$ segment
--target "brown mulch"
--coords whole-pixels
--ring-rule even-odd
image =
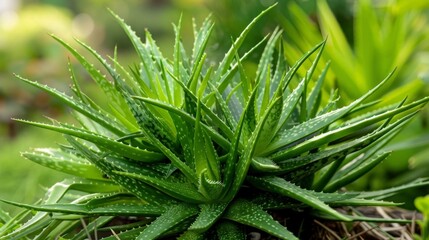
[[[355,208],[359,213],[366,217],[389,219],[399,219],[410,220],[410,223],[382,223],[360,222],[345,223],[343,222],[335,222],[319,220],[314,220],[314,229],[312,234],[309,239],[334,240],[380,240],[397,239],[410,240],[414,239],[413,235],[421,233],[418,224],[416,224],[416,220],[422,219],[422,215],[416,211],[412,211],[396,208],[368,207],[363,207],[361,208]]]
[[[387,207],[389,208],[377,207],[359,207],[357,208],[350,208],[336,209],[339,211],[349,215],[352,214],[366,217],[386,219],[396,219],[409,220],[409,223],[394,223],[372,222],[363,222],[359,221],[353,222],[344,222],[332,221],[321,219],[300,219],[289,212],[271,212],[274,218],[296,234],[299,239],[304,240],[388,240],[392,239],[405,240],[412,240],[414,234],[420,234],[420,230],[416,220],[421,220],[422,216],[419,212],[397,208]],[[256,229],[252,229],[248,235],[247,240],[276,240],[278,239],[261,232]]]

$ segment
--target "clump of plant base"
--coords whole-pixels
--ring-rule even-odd
[[[362,206],[393,206],[397,204],[381,200],[402,189],[429,184],[427,180],[417,180],[405,186],[374,192],[348,192],[342,188],[360,177],[386,158],[390,153],[379,151],[413,116],[427,102],[427,98],[411,103],[403,102],[368,113],[364,109],[375,104],[364,101],[385,83],[389,76],[373,89],[347,106],[338,107],[336,90],[329,96],[320,95],[328,65],[320,76],[312,76],[323,50],[324,42],[313,48],[292,66],[286,66],[281,41],[281,31],[275,31],[252,49],[239,49],[247,34],[268,9],[254,19],[235,41],[223,59],[217,65],[207,60],[206,48],[214,25],[208,18],[198,30],[195,26],[193,50],[188,55],[180,40],[181,23],[174,27],[176,34],[173,59],[164,58],[148,31],[144,44],[123,20],[115,16],[136,49],[140,62],[129,69],[121,65],[116,56],[107,61],[87,45],[76,41],[101,63],[107,76],[69,45],[54,36],[79,61],[99,87],[105,98],[100,104],[86,95],[71,67],[74,98],[49,87],[20,77],[24,81],[47,92],[69,106],[80,127],[54,121],[50,124],[18,120],[25,123],[64,134],[68,144],[60,145],[58,149],[45,148],[23,153],[24,157],[48,167],[74,176],[56,184],[49,189],[45,198],[36,204],[27,204],[4,201],[33,211],[25,211],[6,222],[0,230],[1,239],[16,239],[28,237],[35,239],[85,239],[89,234],[100,235],[108,231],[107,239],[156,239],[171,236],[181,239],[245,239],[248,228],[257,229],[280,239],[297,239],[301,234],[274,220],[270,213],[284,209],[294,216],[342,221],[377,221],[381,220],[338,211],[335,208]],[[242,64],[255,49],[264,46],[256,72]],[[312,53],[315,60],[305,76],[298,76],[297,71]],[[36,210],[30,221],[21,222]]]

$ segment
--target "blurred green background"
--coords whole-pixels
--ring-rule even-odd
[[[129,0],[125,1],[107,0],[0,0],[0,198],[23,202],[33,202],[43,195],[45,188],[64,177],[59,173],[55,173],[20,157],[20,153],[30,148],[54,146],[62,141],[60,135],[15,123],[11,118],[21,118],[46,121],[46,117],[67,120],[68,110],[45,94],[22,83],[12,75],[15,73],[67,92],[70,81],[67,63],[76,64],[65,50],[48,35],[53,34],[73,44],[73,37],[82,40],[104,55],[113,55],[113,49],[117,46],[120,59],[131,65],[135,59],[129,42],[108,11],[112,10],[126,20],[141,37],[148,28],[166,56],[171,56],[174,35],[171,23],[176,22],[183,15],[183,42],[189,46],[192,38],[192,17],[199,24],[211,11],[216,22],[214,34],[210,47],[213,57],[231,42],[252,18],[269,5],[278,2],[277,8],[265,17],[247,39],[244,49],[251,47],[277,26],[284,28],[285,49],[288,62],[292,63],[313,45],[328,37],[328,42],[322,62],[333,61],[326,92],[339,86],[343,89],[342,103],[346,103],[373,86],[397,66],[396,78],[389,87],[379,94],[379,98],[389,102],[395,102],[408,95],[410,100],[428,93],[429,59],[429,40],[428,1],[388,0],[335,0],[327,1],[297,0],[268,0],[250,1],[228,0]],[[397,151],[387,163],[381,165],[371,174],[352,186],[357,189],[375,189],[419,177],[429,177],[427,114],[425,110],[395,141],[390,148]],[[410,202],[415,196],[428,194],[428,189],[419,189],[407,196]],[[94,94],[93,86],[88,78],[85,91]],[[353,84],[364,87],[356,89]],[[12,211],[17,210],[4,206]]]

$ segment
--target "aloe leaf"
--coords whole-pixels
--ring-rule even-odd
[[[275,62],[276,62],[275,70],[272,77],[272,82],[271,95],[280,94],[276,96],[282,95],[280,91],[280,90],[284,90],[281,87],[281,82],[286,78],[287,70],[287,64],[286,60],[284,56],[284,45],[283,41],[279,41],[279,49],[277,50],[278,54]]]
[[[383,207],[381,206],[388,207],[392,207],[402,205],[402,203],[398,203],[387,201],[368,199],[367,199],[356,197],[357,198],[352,198],[343,200],[335,201],[330,202],[329,205],[333,207],[350,206],[350,207],[355,206],[357,207],[362,206],[378,206]]]
[[[47,129],[61,133],[66,134],[90,141],[98,146],[103,149],[116,152],[117,153],[135,160],[146,162],[158,162],[165,157],[161,154],[141,149],[122,143],[110,138],[78,128],[66,125],[57,126],[48,124],[27,121],[25,120],[17,120],[17,121],[39,127]]]
[[[158,163],[152,164],[146,164],[142,166],[139,162],[134,161],[130,161],[129,159],[122,157],[110,156],[106,156],[103,160],[105,163],[115,167],[115,169],[121,169],[121,171],[145,175],[147,176],[160,178],[168,175],[168,170],[166,169],[160,169],[160,167],[163,168],[161,167],[169,168],[168,164],[166,165],[162,163],[156,164]]]
[[[115,18],[121,27],[127,35],[131,41],[141,61],[143,67],[142,69],[143,79],[145,79],[149,81],[149,82],[154,80],[154,76],[152,75],[156,72],[152,60],[152,58],[150,53],[142,42],[141,40],[131,28],[130,26],[126,24],[122,18],[115,14],[111,11],[111,13]]]
[[[106,97],[114,103],[115,103],[115,106],[129,114],[130,113],[125,111],[129,108],[125,108],[126,104],[120,93],[117,91],[110,81],[107,80],[106,77],[101,74],[99,70],[95,68],[93,64],[89,63],[85,58],[69,45],[62,40],[55,36],[52,37],[72,53],[81,64],[85,68],[92,78],[102,90],[106,95]],[[119,80],[119,76],[107,63],[104,59],[91,48],[82,42],[78,40],[76,41],[84,47],[94,55],[105,67],[114,78],[117,83]]]
[[[242,62],[245,60],[254,53],[254,51],[258,48],[265,42],[269,35],[267,35],[253,47],[248,51],[244,54],[243,53],[242,57],[237,60],[237,63],[233,64],[230,69],[228,69],[226,73],[221,76],[215,75],[216,79],[213,81],[218,83],[214,85],[218,87],[216,87],[220,93],[223,93],[233,79],[234,75],[238,72],[242,72],[243,69],[240,69],[240,63],[238,62]],[[234,49],[238,51],[238,48]],[[235,55],[237,55],[237,52],[235,52]],[[220,72],[216,72],[217,75]],[[221,80],[216,80],[219,78]]]
[[[311,55],[318,50],[321,46],[325,44],[323,41],[315,46],[307,52],[297,61],[295,63],[288,71],[286,75],[279,84],[280,88],[278,88],[279,93],[276,94],[279,94],[285,92],[285,91],[288,86],[288,85],[292,79],[295,75],[298,70]]]
[[[227,203],[213,203],[209,204],[201,204],[200,206],[201,210],[196,219],[189,228],[189,230],[194,231],[201,232],[205,232],[213,225],[214,225],[221,216],[225,210],[228,205]]]
[[[268,154],[296,141],[303,138],[308,136],[324,128],[337,120],[349,112],[354,108],[360,104],[377,90],[392,76],[393,72],[392,72],[381,82],[375,87],[364,95],[347,106],[325,114],[318,116],[292,128],[284,132],[273,139],[273,141],[267,148],[264,152],[264,154]]]
[[[372,147],[368,149],[362,149],[349,155],[344,163],[343,167],[337,171],[333,177],[333,179],[337,179],[342,178],[348,175],[348,174],[356,169],[360,168],[359,166],[366,163],[371,157],[379,152],[388,142],[394,138],[407,123],[411,121],[412,117],[417,113],[412,113],[398,120],[394,123],[384,128],[383,131],[388,131],[383,138],[377,139],[373,142]]]
[[[393,218],[395,219],[382,218],[378,218],[361,216],[351,215],[346,215],[352,220],[350,221],[359,222],[364,222],[371,223],[369,222],[380,223],[397,223],[408,224],[412,222],[412,220],[401,219]],[[336,221],[336,219],[331,216],[319,211],[315,211],[311,213],[315,216],[315,217],[324,219]]]
[[[112,113],[125,125],[131,130],[135,130],[137,124],[134,118],[132,118],[132,114],[127,105],[125,100],[122,96],[117,90],[116,86],[108,86],[105,91],[109,99],[113,100],[113,104],[110,104]],[[96,57],[99,62],[101,63],[108,72],[114,81],[114,83],[118,85],[122,85],[125,81],[115,69],[102,57],[93,49],[89,46],[81,41],[76,40],[79,44],[89,51],[92,55]],[[108,81],[105,78],[104,81]],[[110,82],[107,84],[111,85]]]
[[[196,185],[197,185],[197,177],[194,172],[181,158],[174,153],[171,149],[166,146],[157,138],[149,132],[144,130],[144,131],[148,137],[150,142],[155,146],[170,160],[172,164],[176,167],[186,176],[188,180]]]
[[[257,124],[257,119],[258,119],[255,107],[256,106],[257,96],[257,89],[254,89],[244,110],[243,109],[244,123],[243,127],[244,133],[244,139],[250,139],[251,135],[254,131]]]
[[[420,187],[429,185],[429,181],[428,178],[419,178],[409,183],[394,187],[381,190],[373,191],[368,191],[359,193],[359,197],[364,198],[374,199],[375,200],[380,199],[384,199],[397,193],[401,191],[406,190],[412,188]]]
[[[259,206],[245,200],[239,199],[231,203],[223,216],[225,218],[242,224],[254,227],[270,234],[281,239],[289,240],[294,239],[298,239],[285,227],[273,219],[271,215],[262,210]]]
[[[364,136],[342,144],[335,145],[331,147],[321,151],[307,155],[288,159],[281,161],[277,163],[280,167],[280,172],[288,172],[305,166],[311,163],[318,162],[318,161],[323,162],[323,165],[326,165],[336,159],[340,159],[346,156],[351,153],[363,148],[367,146],[378,139],[398,125],[399,124],[395,124],[387,128]]]
[[[417,101],[395,109],[388,111],[382,113],[362,120],[357,122],[351,123],[346,125],[318,135],[304,142],[289,148],[286,150],[275,153],[273,156],[274,159],[283,159],[292,157],[314,148],[314,146],[321,146],[326,143],[336,140],[340,138],[348,135],[358,130],[375,123],[419,106],[425,104],[429,101],[429,98],[424,98]],[[285,137],[290,136],[289,132],[285,132],[285,133],[281,138],[285,139]],[[293,129],[290,131],[294,131]]]
[[[79,101],[74,99],[59,91],[54,89],[26,79],[19,76],[16,76],[21,80],[29,84],[47,92],[55,97],[71,108],[81,113],[117,135],[123,135],[127,131],[124,127],[120,125],[111,117],[105,112],[101,113],[96,111],[92,108]]]
[[[210,19],[210,17],[208,17],[203,21],[202,25],[198,31],[197,29],[195,21],[193,22],[194,36],[194,42],[192,52],[192,61],[194,65],[192,72],[196,69],[197,61],[198,61],[203,58],[202,57],[206,48],[208,41],[212,32],[213,28],[214,25]]]
[[[280,97],[272,100],[273,102],[269,109],[267,109],[266,118],[262,126],[261,133],[256,144],[255,149],[255,155],[259,155],[259,153],[264,151],[269,144],[275,135],[276,134],[275,130],[280,119],[282,109],[283,105],[282,98]]]
[[[323,173],[315,182],[313,179],[313,184],[310,188],[316,191],[322,191],[333,177],[338,170],[340,168],[347,156],[348,155],[344,155],[336,159],[327,166],[328,169],[325,171]],[[327,191],[330,192],[335,192],[333,191]]]
[[[259,172],[269,172],[273,171],[280,170],[280,168],[275,162],[268,158],[260,157],[254,157],[252,160],[251,164],[252,168]]]
[[[173,26],[175,34],[175,39],[173,57],[174,61],[173,66],[173,74],[171,75],[176,76],[176,77],[179,82],[185,82],[185,79],[188,79],[189,77],[185,75],[185,69],[183,66],[187,62],[182,53],[181,36],[182,20],[183,16],[181,15],[179,19],[179,21],[177,25],[173,24]],[[180,90],[179,89],[177,85],[175,89],[174,88],[175,94],[175,105],[178,106],[178,103],[182,100],[177,98],[179,95]]]
[[[226,73],[232,62],[235,54],[240,47],[244,41],[246,37],[249,32],[260,19],[269,11],[277,5],[278,4],[273,4],[262,12],[252,20],[240,34],[238,38],[236,39],[232,45],[232,46],[225,55],[225,56],[219,65],[218,71],[216,73],[217,77],[214,78],[216,79],[220,79],[220,75],[221,76]],[[219,91],[222,92],[222,90]]]
[[[295,110],[299,100],[300,99],[305,87],[305,79],[303,79],[299,84],[287,97],[283,102],[282,113],[279,120],[278,124],[275,130],[276,135],[282,127],[283,128],[288,120],[289,120],[292,113]]]
[[[109,240],[128,239],[136,239],[140,234],[146,227],[146,226],[141,227],[141,226],[139,227],[128,229],[121,231],[115,231],[114,229],[110,228],[109,233],[112,233],[113,231],[114,235],[113,236],[107,237],[102,238],[102,240]]]
[[[219,240],[228,240],[232,239],[237,240],[244,240],[246,239],[246,235],[244,232],[238,225],[231,221],[226,220],[221,222],[217,225],[216,230],[218,237]]]
[[[218,201],[222,192],[225,188],[225,186],[222,182],[213,180],[208,176],[207,171],[208,170],[204,169],[199,178],[199,183],[198,190],[206,199],[214,201]]]
[[[134,98],[145,102],[146,103],[154,105],[165,109],[171,112],[171,113],[179,115],[184,120],[194,125],[196,121],[194,117],[190,115],[186,112],[182,110],[168,104],[152,99],[141,97],[139,97],[135,96]],[[203,127],[214,141],[220,145],[225,149],[229,149],[230,145],[228,141],[216,131],[214,130],[210,127],[205,124],[200,125]]]
[[[178,204],[167,209],[165,213],[164,213],[154,221],[146,228],[143,231],[136,239],[139,240],[147,240],[159,238],[161,236],[166,232],[171,229],[190,218],[195,216],[199,212],[198,207],[192,205],[182,204]]]
[[[200,233],[193,231],[187,231],[185,232],[176,239],[179,240],[203,240],[207,238],[204,233]]]
[[[151,177],[139,174],[131,173],[126,172],[114,171],[114,173],[127,177],[137,179],[142,181],[156,188],[164,193],[182,201],[187,202],[195,203],[199,203],[205,200],[205,199],[198,191],[195,186],[188,183],[176,182],[166,179],[160,179],[155,177]],[[180,189],[180,191],[176,190]]]
[[[228,153],[226,162],[224,168],[224,176],[223,178],[225,187],[224,188],[223,194],[222,198],[224,198],[228,201],[233,198],[228,199],[226,198],[230,193],[229,189],[233,186],[235,180],[236,166],[237,159],[239,158],[239,147],[244,123],[245,114],[242,114],[242,115],[238,123],[237,128],[234,134],[234,139],[233,144],[234,144],[230,149]]]
[[[123,92],[125,98],[133,115],[141,129],[146,130],[142,132],[150,133],[153,137],[154,136],[162,142],[162,144],[167,146],[172,149],[175,149],[177,145],[176,138],[176,131],[173,123],[171,117],[168,112],[161,113],[160,109],[156,109],[149,105],[141,104],[141,102],[137,102],[128,92]]]
[[[273,54],[275,49],[275,46],[281,36],[282,32],[276,29],[268,41],[262,54],[259,61],[258,68],[256,72],[256,84],[258,87],[258,96],[257,98],[260,105],[258,106],[259,112],[263,113],[267,107],[269,102],[271,91],[271,63],[273,58]]]
[[[195,169],[194,145],[193,139],[194,133],[194,125],[191,124],[182,119],[184,118],[175,114],[171,114],[172,117],[175,123],[175,124],[177,131],[177,136],[180,144],[182,148],[182,153],[185,161],[190,168]]]
[[[216,88],[212,86],[210,86],[213,91],[215,94],[216,103],[219,105],[219,109],[225,119],[225,120],[228,125],[227,125],[223,122],[225,121],[219,120],[222,124],[215,124],[229,137],[227,138],[232,139],[233,133],[230,129],[234,129],[235,128],[237,124],[234,118],[234,116],[231,110],[228,106],[228,103],[224,100],[222,96]],[[210,117],[210,118],[216,120],[216,118],[211,116]],[[206,110],[204,110],[204,112],[209,112]]]
[[[62,151],[58,149],[46,148],[39,148],[31,152],[26,152],[22,153],[22,156],[40,165],[62,172],[70,174],[75,176],[87,178],[92,179],[103,179],[103,175],[99,169],[86,160],[72,154]]]
[[[248,141],[247,145],[244,150],[237,163],[236,168],[236,173],[235,178],[233,183],[232,181],[232,186],[228,193],[228,196],[225,198],[228,200],[232,199],[236,194],[240,188],[245,179],[253,158],[254,156],[256,144],[262,132],[263,126],[268,118],[269,114],[273,108],[280,99],[280,98],[275,99],[277,100],[273,100],[269,107],[261,119],[258,123],[251,137]],[[253,108],[248,105],[243,115],[244,117],[248,108]],[[241,132],[241,126],[239,130]]]
[[[206,55],[205,53],[202,57],[202,59],[199,59],[199,61],[196,67],[195,71],[192,72],[191,79],[188,83],[187,87],[195,94],[197,94],[197,89],[198,79],[199,79],[201,74],[202,74],[203,67],[205,62]]]
[[[195,127],[194,142],[194,146],[195,168],[197,176],[200,178],[203,173],[207,176],[209,180],[214,181],[220,181],[220,168],[216,153],[212,142],[210,138],[206,132],[202,130],[201,123],[201,106],[200,101],[197,106],[197,111]]]
[[[117,191],[119,188],[111,183],[103,181],[93,180],[73,180],[67,179],[53,185],[47,192],[45,197],[42,202],[42,204],[55,204],[70,190],[93,190],[99,192],[106,192]],[[49,214],[46,212],[37,212],[33,217],[17,229],[10,233],[5,236],[6,239],[11,238],[19,239],[32,233],[38,231],[42,229],[49,224]]]
[[[309,82],[310,81],[318,63],[322,55],[323,50],[326,43],[326,41],[323,41],[319,51],[316,56],[316,57],[311,66],[307,72],[305,78],[305,85],[303,94],[301,100],[301,105],[300,118],[301,122],[303,122],[309,119],[308,116],[308,110],[311,107],[307,107],[307,90]]]
[[[31,214],[30,210],[25,209],[17,214],[13,217],[8,216],[8,214],[2,210],[2,220],[3,222],[0,228],[0,239],[3,239],[2,236],[6,236],[11,232],[19,228],[25,220],[29,218]]]
[[[118,174],[116,174],[112,171],[120,171],[121,169],[111,164],[107,161],[105,161],[105,156],[101,156],[97,153],[93,151],[85,145],[70,137],[66,137],[70,144],[90,161],[95,165],[101,169],[107,176],[120,185],[129,191],[133,193],[138,197],[144,200],[148,203],[153,204],[157,206],[161,206],[164,204],[170,204],[175,201],[171,198],[151,187],[142,182],[132,178],[128,178]]]
[[[369,159],[351,171],[346,175],[342,176],[341,178],[337,178],[330,182],[324,189],[325,191],[329,192],[334,191],[354,181],[370,171],[382,161],[386,159],[390,154],[391,153],[382,153],[370,159]]]
[[[215,126],[220,128],[223,133],[231,139],[231,138],[233,134],[229,127],[225,123],[219,116],[202,101],[200,103],[203,111],[211,120]],[[198,99],[187,86],[180,82],[176,80],[177,82],[182,88],[185,93],[185,108],[186,112],[190,115],[195,116],[197,103],[199,101]],[[214,89],[213,90],[216,94],[217,97],[217,91],[218,90]],[[223,110],[229,110],[226,108],[220,108]],[[191,109],[191,111],[189,111],[188,106],[189,105]],[[223,114],[227,117],[226,113]]]
[[[253,186],[276,193],[280,194],[284,196],[290,197],[308,205],[309,206],[315,209],[317,209],[333,216],[339,220],[346,221],[350,221],[350,219],[336,211],[330,207],[325,203],[319,199],[310,191],[302,188],[281,178],[277,177],[268,176],[259,178],[255,177],[248,177],[247,181],[248,180]]]
[[[327,73],[330,66],[330,62],[328,62],[319,77],[307,100],[307,113],[310,118],[314,118],[317,114],[318,109],[320,105],[320,101],[322,90],[323,84]]]
[[[37,236],[33,237],[33,240],[40,240],[58,238],[59,235],[66,233],[79,225],[80,225],[80,221],[76,220],[70,221],[66,223],[66,222],[59,220],[53,219]]]
[[[102,203],[100,207],[91,206],[91,203],[85,204],[70,204],[65,203],[45,204],[28,204],[13,202],[12,201],[0,200],[1,201],[12,205],[42,212],[59,213],[71,214],[84,215],[123,216],[127,215],[130,216],[142,215],[143,216],[158,216],[162,214],[165,210],[165,208],[143,203],[137,204],[128,203],[126,202],[114,205],[109,206],[108,202]]]
[[[309,155],[286,160],[278,164],[281,169],[279,172],[289,172],[287,178],[296,181],[306,176],[313,174],[325,166],[335,161],[343,161],[344,157],[351,153],[355,154],[361,151],[366,151],[367,155],[371,157],[370,152],[374,150],[374,144],[378,144],[378,140],[381,139],[384,141],[383,136],[389,138],[392,132],[394,133],[410,120],[411,114],[385,128],[362,137],[339,145],[339,146],[315,153]],[[335,172],[334,178],[339,178],[338,174],[342,170]],[[365,148],[371,145],[370,149]],[[347,169],[352,169],[356,166],[354,166]],[[320,186],[320,187],[324,186],[322,182]],[[291,169],[295,169],[292,172]]]

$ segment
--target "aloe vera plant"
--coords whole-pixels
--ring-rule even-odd
[[[91,235],[103,234],[106,239],[157,239],[172,235],[182,239],[246,239],[246,225],[281,239],[297,239],[300,233],[292,230],[273,219],[268,210],[286,209],[295,214],[341,221],[377,221],[381,220],[340,213],[336,208],[347,206],[393,206],[397,204],[382,200],[402,189],[429,184],[428,180],[420,179],[403,186],[374,192],[348,192],[340,189],[366,173],[387,157],[389,152],[378,152],[413,116],[429,99],[425,98],[411,103],[402,102],[361,116],[358,112],[372,105],[365,100],[390,79],[390,75],[376,87],[347,106],[337,107],[337,91],[332,91],[329,102],[324,105],[321,99],[323,81],[329,66],[318,76],[313,75],[326,42],[319,43],[292,66],[287,66],[283,53],[280,31],[276,31],[240,56],[239,49],[255,24],[272,6],[255,18],[234,42],[221,61],[215,64],[208,60],[206,49],[214,25],[208,17],[194,32],[195,40],[191,54],[187,53],[180,40],[181,21],[175,27],[174,55],[172,59],[165,58],[148,31],[143,42],[121,18],[113,14],[130,39],[139,57],[139,63],[129,69],[122,65],[115,55],[107,60],[83,42],[77,41],[103,66],[107,76],[67,43],[54,36],[82,65],[103,93],[105,102],[97,102],[84,93],[78,78],[71,67],[73,97],[41,84],[19,77],[23,81],[53,95],[71,108],[79,126],[54,121],[50,124],[20,120],[16,121],[62,133],[67,141],[56,149],[44,148],[23,153],[24,157],[47,167],[70,174],[70,178],[56,184],[49,189],[44,199],[34,205],[1,200],[35,212],[27,222],[22,221],[34,212],[24,211],[13,218],[8,218],[0,229],[0,239],[84,239]],[[257,48],[265,46],[255,73],[246,68],[241,63]],[[316,56],[305,77],[300,80],[295,74],[312,54]]]

